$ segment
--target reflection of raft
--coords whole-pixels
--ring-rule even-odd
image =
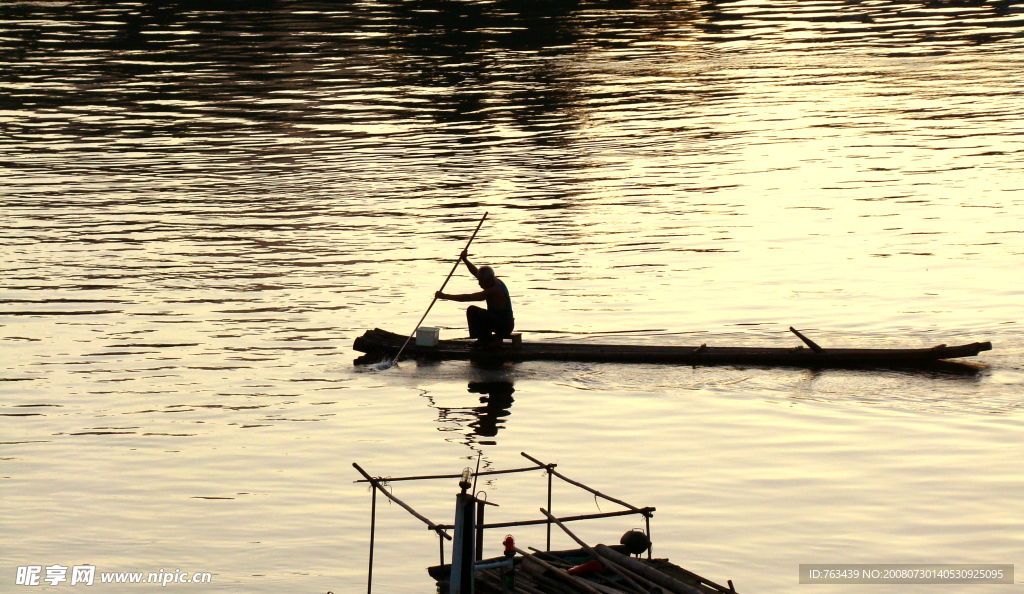
[[[436,346],[421,346],[411,342],[404,350],[403,357],[440,360],[470,360],[486,362],[559,361],[709,365],[785,366],[811,368],[850,367],[876,367],[891,368],[922,367],[942,360],[974,356],[993,347],[990,342],[951,346],[941,345],[930,348],[906,349],[874,349],[822,348],[793,329],[806,344],[791,348],[714,347],[705,346],[653,346],[539,342],[524,342],[513,344],[507,340],[500,346],[476,349],[470,340],[440,340]],[[354,349],[374,357],[394,357],[408,338],[380,329],[366,332],[354,341]]]

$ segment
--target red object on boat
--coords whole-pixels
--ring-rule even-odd
[[[503,542],[505,549],[504,551],[505,555],[514,555],[515,551],[515,547],[514,540],[512,535],[507,535]]]
[[[597,573],[603,570],[605,568],[599,561],[593,560],[567,570],[568,575],[576,575],[583,576]]]

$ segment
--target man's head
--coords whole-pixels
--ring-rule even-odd
[[[477,281],[482,288],[488,288],[494,285],[496,277],[492,268],[488,266],[483,266],[478,269]]]

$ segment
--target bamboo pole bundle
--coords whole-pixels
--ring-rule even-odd
[[[731,580],[727,580],[728,587],[716,583],[706,578],[688,570],[670,563],[666,560],[653,560],[652,567],[660,571],[685,583],[692,582],[699,584],[698,588],[710,594],[720,593],[729,594],[734,594],[735,590]],[[664,568],[658,566],[661,564],[668,565],[672,573],[670,573]],[[682,576],[681,580],[677,575]]]
[[[605,545],[599,544],[595,549],[603,556],[639,575],[674,594],[704,594],[701,590],[677,580],[635,559],[617,552]]]
[[[530,570],[529,564],[535,564],[543,570],[540,574],[549,572],[553,575],[557,577],[563,582],[579,590],[592,594],[604,594],[587,581],[567,573],[564,569],[557,568],[529,553],[520,549],[516,548],[516,552],[523,556],[524,560],[522,569],[532,573],[538,574],[538,572]]]
[[[573,533],[557,518],[552,515],[546,510],[542,508],[539,510],[574,540],[588,553],[619,576],[630,586],[631,590],[641,594],[650,594],[660,592],[660,588],[651,582],[647,582],[647,588],[638,583],[637,575],[632,574],[596,551],[579,538]],[[656,586],[651,592],[647,591],[650,586]],[[644,581],[642,578],[638,581]]]
[[[533,553],[537,557],[545,560],[553,565],[562,567],[567,569],[572,567],[572,564],[561,558],[538,549],[534,547],[528,547]]]

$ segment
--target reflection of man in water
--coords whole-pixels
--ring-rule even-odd
[[[483,437],[495,437],[499,429],[499,425],[511,412],[510,410],[514,401],[512,395],[515,391],[512,382],[470,382],[468,388],[470,393],[485,394],[479,399],[483,406],[470,409],[477,419],[468,424],[473,429],[472,435]],[[480,441],[480,445],[495,445],[494,441]]]
[[[435,296],[439,299],[465,302],[474,301],[487,301],[487,310],[472,305],[466,310],[470,337],[477,339],[477,346],[486,345],[510,336],[514,327],[514,319],[511,301],[508,289],[489,266],[476,267],[468,259],[468,254],[465,249],[460,256],[470,273],[476,278],[482,290],[476,293],[448,295],[438,290]]]

